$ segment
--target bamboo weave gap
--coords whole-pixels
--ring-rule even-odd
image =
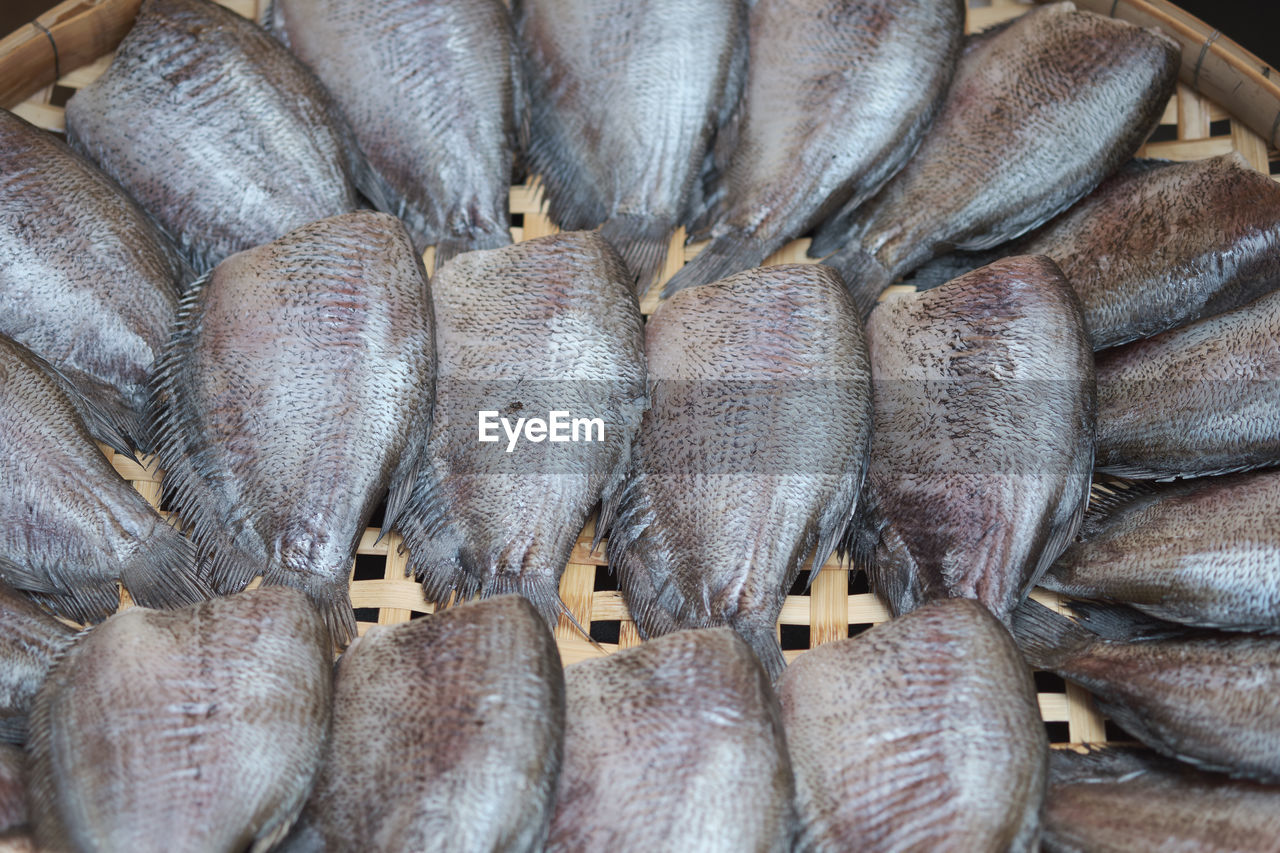
[[[1253,56],[1224,38],[1205,43],[1212,30],[1161,0],[1076,0],[1080,7],[1149,25],[1170,21],[1184,47],[1183,82],[1163,113],[1161,141],[1147,143],[1138,155],[1179,160],[1203,158],[1237,150],[1258,170],[1268,174],[1277,155],[1268,139],[1280,112],[1280,89]],[[563,616],[555,633],[565,664],[637,644],[641,639],[618,591],[597,588],[597,570],[607,564],[602,550],[592,553],[590,522],[573,549],[560,590],[569,611],[587,629],[598,622],[616,622],[618,641],[593,648]],[[351,600],[358,613],[360,634],[376,624],[395,624],[434,609],[424,601],[420,585],[403,575],[407,561],[399,536],[370,529],[362,536],[357,557],[361,578],[351,581]],[[850,570],[832,560],[817,575],[805,594],[788,595],[778,624],[808,630],[808,647],[837,640],[890,617],[885,607],[870,593],[850,593]],[[59,33],[86,22],[87,10],[111,8],[116,27],[121,13],[131,20],[140,0],[70,0],[40,19],[58,39],[62,75],[56,85],[77,90],[104,72],[112,57],[106,52],[123,35],[104,34],[97,53],[71,53]],[[38,90],[14,110],[33,123],[58,132],[64,128],[63,110],[53,104],[54,78],[44,67],[50,59],[48,38],[32,39],[29,26],[0,42],[0,99],[12,93],[14,61],[34,66],[26,82],[39,81]],[[1104,723],[1086,692],[1070,686],[1063,692],[1039,692],[1040,711],[1047,722],[1067,725],[1067,741],[1078,743],[1106,741]],[[510,213],[521,221],[511,232],[516,242],[556,232],[545,212],[541,189],[535,183],[510,188]],[[120,474],[158,508],[161,480],[159,471],[104,449]],[[970,9],[966,29],[979,30],[1026,12],[1027,6],[1014,0],[995,0]],[[1242,122],[1217,102],[1190,87],[1193,75],[1203,91],[1217,91],[1233,79],[1249,85],[1249,107],[1237,107]],[[684,245],[684,232],[675,234],[662,280],[670,277],[702,247]],[[807,240],[799,240],[776,252],[766,263],[810,263]],[[217,0],[245,17],[255,16],[259,0]],[[1037,589],[1032,597],[1061,610],[1060,598]],[[642,310],[649,315],[657,304],[657,286],[642,301]],[[804,649],[788,649],[786,658],[793,659]],[[78,44],[93,41],[81,33]],[[1198,75],[1187,63],[1199,63]]]

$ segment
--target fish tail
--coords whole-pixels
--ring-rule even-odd
[[[433,268],[432,273],[436,272],[448,261],[458,255],[466,252],[498,248],[509,245],[512,240],[508,231],[484,231],[477,229],[465,235],[442,238],[436,242]]]
[[[555,628],[559,617],[563,612],[584,635],[589,637],[588,633],[577,621],[559,596],[557,576],[553,573],[499,571],[487,579],[480,594],[485,598],[509,594],[519,595],[531,603],[551,629]]]
[[[664,299],[678,291],[686,288],[717,281],[731,274],[759,266],[770,253],[770,249],[751,232],[740,228],[734,228],[728,232],[716,235],[695,257],[681,268],[667,283],[662,292]]]
[[[821,263],[833,268],[839,273],[850,293],[860,317],[865,320],[874,308],[882,292],[888,287],[892,280],[892,274],[873,254],[858,246],[853,245],[825,260]]]
[[[1029,664],[1037,668],[1054,670],[1061,668],[1066,661],[1082,652],[1097,641],[1096,635],[1069,618],[1033,600],[1028,599],[1014,611],[1011,626],[1013,635]]]
[[[602,224],[599,234],[618,251],[634,279],[635,291],[638,297],[643,296],[659,277],[665,265],[673,231],[671,223],[665,220],[652,217],[635,215],[621,215],[609,219]]]
[[[170,609],[207,600],[213,597],[213,592],[197,573],[195,548],[177,529],[162,521],[157,523],[152,535],[123,566],[121,572],[122,583],[136,602],[142,606],[158,609]]]
[[[263,585],[277,585],[291,587],[305,593],[321,614],[333,644],[344,649],[357,635],[355,616],[349,594],[348,576],[346,571],[329,575],[310,571],[270,570],[263,575]]]
[[[730,623],[734,630],[750,647],[762,665],[771,683],[776,681],[786,668],[786,663],[774,625],[759,620],[731,620]]]
[[[1128,642],[1164,638],[1186,633],[1188,626],[1170,623],[1123,605],[1080,601],[1071,601],[1070,608],[1077,616],[1080,624],[1104,639]]]

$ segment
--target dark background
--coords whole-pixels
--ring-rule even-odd
[[[1280,67],[1280,3],[1275,0],[1181,0],[1177,5],[1215,27],[1256,54],[1273,67]],[[53,0],[0,0],[0,36],[11,32],[40,13],[56,4]]]

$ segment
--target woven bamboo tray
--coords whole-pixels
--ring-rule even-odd
[[[1280,88],[1273,70],[1216,31],[1162,0],[1076,0],[1079,7],[1148,25],[1158,25],[1184,45],[1181,83],[1141,155],[1179,160],[1199,159],[1237,150],[1260,172],[1272,172],[1280,123]],[[140,0],[70,0],[0,42],[0,102],[35,124],[59,132],[65,127],[62,105],[73,91],[93,81],[110,64],[112,50],[131,24]],[[810,647],[850,636],[890,616],[884,606],[866,590],[865,581],[832,560],[822,568],[807,591],[802,591],[805,574],[785,603],[779,622],[780,637],[788,660]],[[560,594],[573,615],[600,642],[594,647],[563,617],[555,632],[565,664],[635,645],[641,641],[600,552],[590,551],[590,522],[574,549],[561,584]],[[361,634],[374,624],[394,624],[431,611],[417,583],[405,577],[406,557],[396,534],[377,541],[379,530],[369,529],[362,539],[352,573],[351,594]],[[1105,743],[1108,733],[1087,692],[1040,674],[1037,678],[1041,711],[1053,742]],[[511,187],[512,237],[518,241],[556,232],[544,211],[540,189],[534,184]],[[1028,6],[1011,0],[971,0],[966,29],[976,31],[1025,12]],[[160,472],[104,449],[121,475],[158,507]],[[674,237],[663,280],[696,254],[700,245],[685,247],[682,231]],[[807,240],[798,240],[776,253],[765,263],[806,262]],[[217,0],[247,17],[256,17],[260,0]],[[657,287],[641,304],[646,315],[655,308]],[[1056,607],[1057,596],[1037,589],[1033,596]]]

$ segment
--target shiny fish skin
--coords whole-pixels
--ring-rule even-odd
[[[1054,750],[1050,759],[1050,792],[1045,809],[1043,847],[1046,853],[1127,853],[1137,850],[1186,851],[1190,853],[1277,853],[1280,849],[1280,788],[1199,772],[1141,748],[1109,747],[1081,753],[1071,749]]]
[[[147,451],[150,441],[145,420],[149,376],[175,316],[180,289],[195,276],[167,237],[118,185],[52,135],[0,109],[0,300],[6,309],[0,314],[0,333],[5,333],[51,362],[103,411],[134,446]]]
[[[70,98],[66,110],[68,140],[115,179],[152,214],[180,246],[198,272],[203,273],[234,252],[261,245],[314,220],[355,210],[360,207],[357,186],[377,204],[381,199],[349,129],[320,82],[281,45],[253,23],[208,0],[145,0],[131,31],[121,43],[107,72]]]
[[[96,446],[80,415],[95,412],[49,364],[0,334],[0,455],[7,463],[0,467],[0,580],[29,593],[56,613],[84,623],[101,620],[119,607],[118,580],[142,604],[159,608],[201,601],[208,592],[196,577],[192,545],[174,528],[165,522],[136,490],[118,474]],[[98,430],[109,427],[100,418]]]
[[[564,229],[592,228],[603,223],[601,234],[615,246],[637,279],[637,290],[643,294],[662,270],[673,230],[682,223],[712,139],[739,99],[745,72],[746,42],[746,3],[741,0],[517,0],[513,7],[525,55],[531,107],[530,168],[546,182],[550,216]]]
[[[1171,629],[1147,639],[1140,639],[1149,626],[1118,608],[1074,604],[1073,609],[1086,615],[1082,625],[1031,600],[1014,613],[1013,632],[1031,666],[1052,671],[1092,692],[1101,712],[1142,742],[1164,754],[1206,769],[1267,782],[1280,782],[1280,708],[1274,700],[1280,687],[1280,638],[1239,634]]]
[[[551,819],[563,745],[565,710],[564,676],[553,637],[532,605],[518,596],[506,596],[448,609],[404,625],[374,627],[350,646],[335,671],[332,737],[316,786],[285,851],[289,853],[347,849],[354,846],[367,851],[541,851]]]
[[[58,662],[36,700],[29,751],[29,791],[37,837],[43,847],[56,851],[126,850],[132,853],[266,850],[287,831],[302,806],[319,765],[329,726],[331,692],[331,647],[322,617],[302,594],[287,588],[254,590],[166,613],[132,607],[82,636]]]
[[[324,82],[349,120],[356,140],[384,185],[384,196],[393,202],[386,210],[403,218],[419,250],[434,243],[436,267],[458,252],[510,244],[508,202],[514,154],[525,107],[518,50],[508,10],[501,0],[394,0],[372,4],[360,0],[273,0],[266,17],[272,29]]]
[[[434,368],[432,316],[424,269],[401,222],[385,214],[363,211],[314,222],[269,244],[229,257],[192,288],[157,374],[157,432],[166,493],[177,514],[188,524],[201,556],[209,558],[211,583],[220,594],[241,590],[259,573],[266,583],[302,588],[322,607],[337,643],[356,636],[347,584],[356,548],[378,501],[392,489],[386,517],[391,524],[413,479],[417,458],[429,432]]]
[[[1076,9],[1069,1],[1035,8],[1007,26],[971,39],[960,59],[951,88],[930,131],[914,157],[879,193],[850,218],[837,217],[820,228],[809,251],[815,258],[840,249],[828,262],[842,273],[864,313],[870,311],[884,286],[939,254],[953,249],[980,250],[1003,243],[1045,222],[1078,200],[1132,156],[1158,121],[1173,91],[1180,60],[1178,43],[1160,33]]]
[[[1216,477],[1158,486],[1137,485],[1092,503],[1076,542],[1065,551],[1040,582],[1045,588],[1075,597],[1125,603],[1159,619],[1207,628],[1280,632],[1280,501],[1280,472],[1270,471],[1227,477]]]
[[[75,634],[74,630],[55,619],[24,595],[0,582],[0,741],[23,743],[26,738],[26,716],[35,695],[57,655]],[[0,815],[5,810],[0,805]]]
[[[897,615],[939,597],[975,597],[1003,621],[1075,535],[1087,503],[1093,454],[1095,392],[1092,355],[1080,318],[1077,299],[1052,261],[1042,257],[1018,257],[996,262],[936,289],[880,303],[866,326],[875,392],[875,421],[862,524],[855,538],[856,563],[867,569],[871,584]]]
[[[786,593],[802,568],[822,565],[841,539],[855,509],[865,469],[871,418],[870,372],[862,330],[841,280],[829,268],[811,265],[783,265],[747,271],[673,297],[658,308],[645,327],[652,407],[645,415],[609,538],[608,557],[639,629],[648,637],[679,629],[729,624],[752,646],[772,678],[785,666],[774,629]]]
[[[927,131],[946,93],[960,50],[965,10],[960,0],[805,0],[756,0],[750,15],[750,48],[744,104],[735,146],[715,191],[719,197],[706,216],[711,243],[670,281],[664,295],[756,266],[787,241],[802,234],[843,205],[852,210],[877,191],[907,161]]]
[[[555,815],[546,849],[550,853],[574,851],[646,851],[670,849],[675,838],[681,848],[702,853],[789,852],[794,831],[794,784],[776,698],[762,669],[748,647],[728,628],[680,631],[604,658],[575,664],[566,669],[567,713],[564,760]]]
[[[800,831],[796,851],[918,851],[1036,850],[1049,753],[1032,679],[1008,633],[980,604],[964,599],[951,599],[927,605],[848,640],[823,645],[800,655],[778,682],[778,692],[796,779]]]
[[[1133,160],[1063,215],[1014,243],[985,253],[947,255],[917,271],[908,283],[921,287],[933,286],[998,257],[1019,254],[1044,254],[1057,262],[1082,301],[1086,327],[1095,350],[1117,346],[1238,307],[1280,286],[1280,186],[1248,165],[1238,151],[1217,157],[1187,162]]]
[[[565,232],[503,248],[465,253],[442,267],[432,281],[438,355],[436,426],[423,456],[419,478],[398,527],[410,552],[410,566],[423,581],[426,600],[445,603],[455,589],[463,598],[518,593],[530,599],[552,626],[563,608],[558,595],[559,580],[587,516],[601,498],[613,493],[624,474],[645,402],[645,360],[641,315],[622,259],[597,232]],[[511,450],[501,427],[493,443],[479,443],[477,422],[480,411],[494,411],[514,425],[520,417],[547,419],[552,411],[564,411],[574,418],[602,418],[604,440],[559,443],[522,441]]]
[[[1138,479],[1207,476],[1280,463],[1280,352],[1275,343],[1280,334],[1280,291],[1229,312],[1100,354],[1097,361],[1098,407],[1097,467],[1102,472]]]

